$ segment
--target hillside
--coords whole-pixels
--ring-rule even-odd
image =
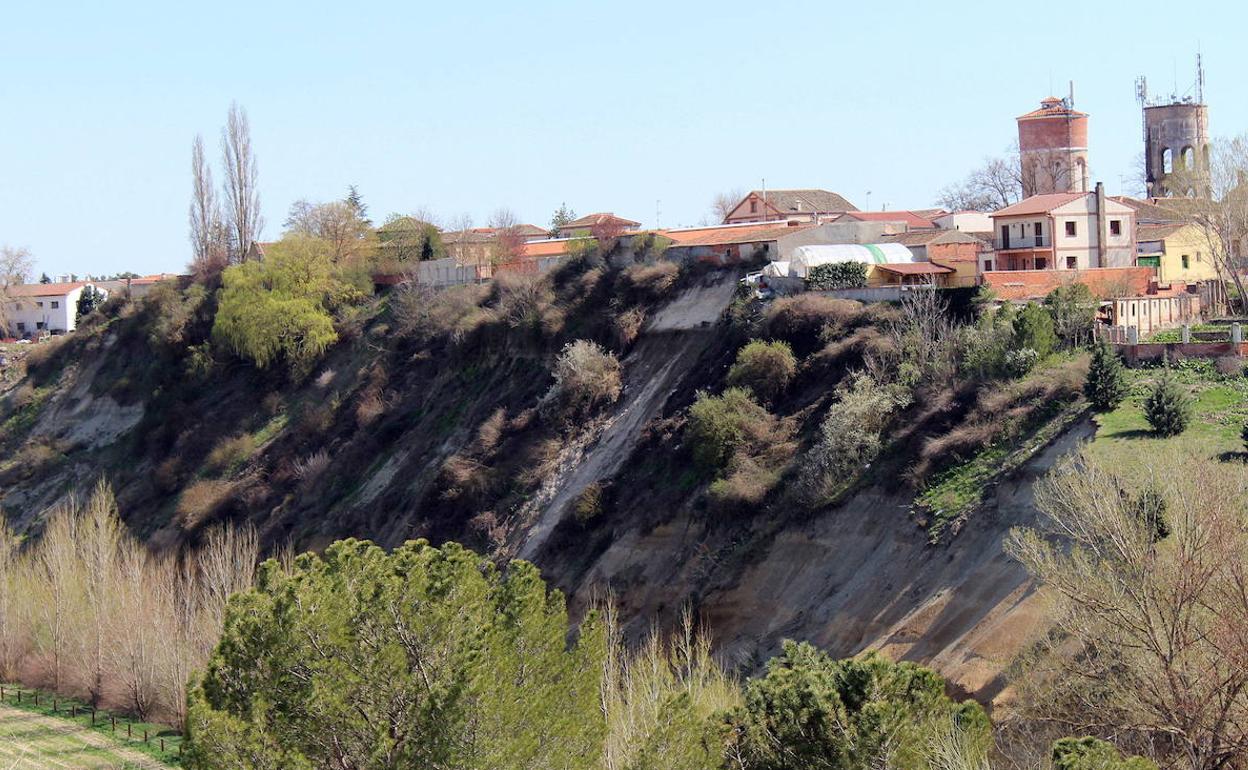
[[[544,278],[512,278],[433,294],[409,287],[345,308],[335,317],[340,339],[310,373],[258,369],[214,347],[209,338],[216,298],[201,288],[163,286],[142,302],[109,304],[78,333],[30,351],[24,377],[8,385],[0,414],[0,503],[16,527],[37,534],[41,511],[106,477],[129,526],[159,548],[196,540],[214,522],[251,522],[267,547],[321,548],[343,535],[369,538],[391,547],[409,539],[456,540],[499,556],[529,558],[581,608],[610,589],[635,636],[692,604],[707,620],[724,654],[752,670],[788,637],[811,639],[839,657],[871,646],[936,666],[960,688],[986,701],[1038,615],[1023,572],[1000,549],[1009,527],[1034,521],[1029,484],[1091,427],[1080,418],[1083,357],[1056,354],[1022,376],[971,376],[933,347],[922,361],[906,347],[918,339],[908,310],[812,297],[766,303],[736,299],[738,272],[629,260],[572,262]],[[722,392],[741,347],[755,337],[788,346],[797,364],[790,382],[761,406],[751,401],[744,433],[715,467],[704,464],[689,425],[691,406]],[[889,399],[880,417],[878,458],[828,475],[818,493],[803,491],[824,421],[852,398],[875,396]],[[569,341],[590,339],[620,357],[623,386],[617,402],[582,414],[563,411],[551,391],[553,361]]]

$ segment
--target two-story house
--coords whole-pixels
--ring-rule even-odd
[[[1095,192],[1071,192],[1036,195],[993,213],[994,251],[983,256],[982,270],[1081,270],[1112,267],[1132,267],[1136,257],[1134,209],[1106,197],[1099,183]]]
[[[8,326],[7,333],[20,338],[39,334],[44,331],[57,333],[73,331],[76,326],[78,301],[84,289],[94,284],[86,282],[70,282],[68,283],[26,284],[10,286],[7,291],[5,320]]]

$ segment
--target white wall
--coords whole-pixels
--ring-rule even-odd
[[[24,296],[8,301],[7,308],[9,334],[20,337],[24,334],[34,334],[41,330],[69,332],[76,328],[77,303],[85,286],[74,289],[63,295],[47,296]]]

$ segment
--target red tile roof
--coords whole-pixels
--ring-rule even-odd
[[[661,235],[673,241],[672,245],[681,247],[727,245],[766,242],[773,241],[780,237],[805,230],[817,226],[813,223],[793,224],[769,222],[744,225],[732,225],[682,230],[658,231]]]
[[[900,210],[896,211],[868,212],[845,212],[840,218],[850,218],[862,221],[889,222],[901,222],[914,229],[934,229],[938,226],[931,220],[911,211]]]
[[[559,256],[567,254],[570,246],[576,239],[559,239],[557,240],[530,241],[520,245],[520,253],[523,258],[531,259],[540,257]]]
[[[40,284],[42,283],[13,285],[8,287],[7,292],[10,297],[41,297],[64,296],[75,290],[86,286],[89,282],[80,281],[76,282]]]
[[[982,273],[984,283],[991,287],[998,298],[1006,300],[1026,300],[1043,298],[1060,286],[1082,283],[1086,285],[1094,295],[1104,298],[1125,292],[1125,296],[1147,296],[1154,270],[1149,267],[1126,267],[1122,268],[1096,268],[1076,271],[1066,270],[1042,270],[986,271]]]
[[[1069,192],[1067,193],[1055,193],[1035,195],[992,213],[992,217],[1046,214],[1064,205],[1090,194],[1082,192]]]
[[[638,227],[641,223],[619,217],[611,212],[601,212],[585,215],[564,225],[561,230],[581,228],[590,228],[603,223],[629,228]]]
[[[1019,117],[1018,120],[1061,116],[1078,117],[1087,117],[1087,113],[1082,113],[1065,107],[1063,100],[1056,97],[1048,97],[1042,100],[1040,108]]]

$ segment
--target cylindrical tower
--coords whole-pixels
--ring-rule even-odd
[[[1043,99],[1039,109],[1017,118],[1020,155],[1020,170],[1024,196],[1060,192],[1085,192],[1089,191],[1088,144],[1088,115],[1074,110],[1068,103],[1055,97]]]
[[[1208,113],[1206,104],[1195,102],[1177,102],[1144,107],[1146,177],[1150,196],[1161,197],[1196,195],[1203,192],[1194,188],[1200,183],[1187,173],[1208,169],[1209,157]]]

